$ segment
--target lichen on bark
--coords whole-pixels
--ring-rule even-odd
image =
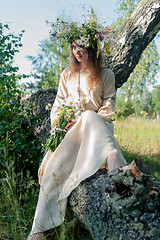
[[[154,240],[160,238],[160,227],[159,223],[160,213],[160,204],[159,202],[160,198],[159,181],[152,177],[142,173],[137,177],[133,176],[130,171],[123,171],[119,169],[109,174],[100,170],[93,176],[82,182],[76,190],[74,190],[69,198],[70,205],[75,215],[84,226],[90,233],[93,239],[94,240],[114,239],[115,240],[130,240],[134,239],[139,240]]]

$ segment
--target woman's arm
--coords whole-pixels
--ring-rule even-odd
[[[110,122],[112,116],[115,110],[116,91],[115,88],[115,78],[114,74],[111,70],[107,69],[106,68],[106,72],[105,70],[103,74],[102,72],[103,88],[102,104],[101,107],[99,109],[97,114],[104,120],[108,122]]]

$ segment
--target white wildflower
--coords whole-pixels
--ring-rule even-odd
[[[70,109],[68,109],[67,112],[69,115],[73,113],[74,112]]]
[[[74,106],[75,103],[74,100],[75,99],[69,98],[68,97],[66,105],[73,106]]]
[[[96,20],[93,16],[90,20],[92,23],[96,22]]]
[[[53,123],[56,124],[58,123],[59,118],[55,118],[57,119],[54,119]]]
[[[86,20],[88,23],[90,20],[90,18],[88,16]]]
[[[79,47],[76,48],[77,51],[82,52],[83,50],[83,48]]]
[[[45,108],[46,110],[50,110],[52,106],[50,103],[48,103]]]
[[[82,37],[81,41],[81,45],[83,45],[87,44],[87,42],[84,37],[83,39]]]
[[[55,133],[55,128],[53,128],[50,132],[51,135],[54,135]]]
[[[65,115],[64,117],[67,121],[68,119],[69,121],[70,117],[69,115]]]
[[[86,43],[85,46],[86,48],[89,47],[89,43]]]
[[[76,40],[76,43],[79,45],[83,44],[81,43],[81,39],[77,39],[79,40]]]
[[[56,131],[61,131],[62,133],[63,129],[60,128],[56,128]]]
[[[84,103],[80,102],[78,103],[77,104],[77,109],[82,109],[83,108],[83,104]]]

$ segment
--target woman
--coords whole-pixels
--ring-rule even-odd
[[[67,133],[61,143],[54,152],[48,151],[43,160],[39,170],[40,193],[31,233],[31,240],[36,239],[43,239],[42,233],[49,229],[59,226],[64,220],[67,202],[67,198],[73,189],[77,187],[81,181],[94,174],[99,168],[107,168],[109,172],[116,168],[126,164],[118,145],[113,136],[113,125],[111,122],[111,117],[115,109],[115,80],[113,72],[106,68],[101,68],[101,55],[99,52],[99,46],[97,40],[94,40],[94,46],[84,44],[78,39],[72,41],[69,62],[69,68],[65,69],[62,73],[56,98],[51,111],[51,128],[55,128],[58,107],[61,106],[64,100],[72,97],[75,101],[82,98],[85,110],[75,123],[72,119],[66,126]],[[88,42],[91,40],[88,37]]]

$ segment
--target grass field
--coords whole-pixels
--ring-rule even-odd
[[[116,121],[114,122],[115,130],[115,136],[122,150],[124,156],[127,161],[127,162],[131,162],[134,158],[139,158],[143,159],[146,164],[151,166],[151,169],[154,176],[160,180],[160,121],[156,120],[136,119],[124,119],[126,120]]]

